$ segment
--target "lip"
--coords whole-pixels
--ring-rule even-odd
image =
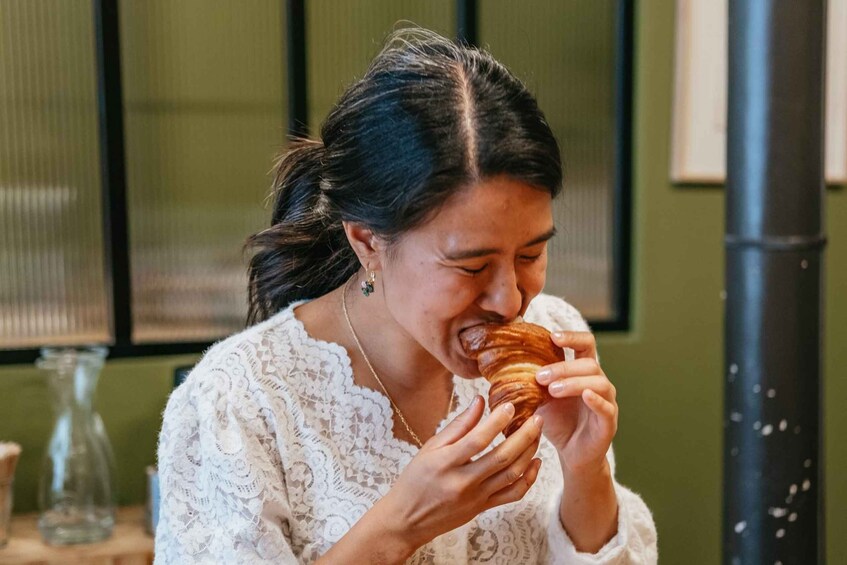
[[[457,335],[461,335],[464,332],[472,328],[484,325],[484,321],[479,323],[474,324],[461,328],[457,333]]]

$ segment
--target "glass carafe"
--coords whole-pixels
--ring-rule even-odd
[[[57,545],[94,542],[110,537],[114,525],[115,513],[112,478],[114,465],[112,451],[100,416],[93,408],[93,398],[97,383],[107,352],[105,347],[83,348],[43,348],[36,365],[46,372],[54,409],[55,422],[50,440],[45,453],[39,487],[39,502],[41,510],[38,525],[44,539],[48,544]]]

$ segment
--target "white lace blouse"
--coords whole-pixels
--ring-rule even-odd
[[[186,380],[169,398],[160,435],[158,456],[161,502],[155,545],[156,564],[198,563],[233,564],[268,563],[287,564],[312,562],[330,549],[377,500],[384,496],[419,448],[393,437],[393,413],[387,397],[353,382],[348,353],[339,345],[311,338],[293,313],[296,303],[267,320],[212,346]],[[543,464],[536,482],[523,500],[488,510],[460,528],[435,538],[416,552],[408,563],[480,563],[645,564],[657,561],[656,532],[650,512],[638,495],[615,483],[619,507],[618,534],[595,555],[577,552],[560,523],[558,512],[563,483],[554,448],[544,439],[538,451]],[[533,300],[525,318],[551,329],[588,330],[579,311],[558,298],[542,295]],[[488,382],[455,377],[455,408],[448,418],[453,419],[478,393],[487,398]]]

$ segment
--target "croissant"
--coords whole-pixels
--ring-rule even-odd
[[[536,409],[550,399],[545,388],[536,383],[535,374],[541,367],[564,359],[564,351],[553,344],[549,331],[538,325],[522,322],[507,324],[485,324],[472,327],[462,332],[459,337],[466,354],[477,361],[479,371],[491,384],[489,395],[489,406],[491,410],[506,402],[511,402],[515,408],[515,415],[504,431],[505,436],[510,435],[532,416]]]

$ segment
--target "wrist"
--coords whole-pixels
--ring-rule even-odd
[[[403,564],[413,555],[417,548],[403,528],[401,523],[392,513],[390,507],[383,498],[361,517],[354,525],[317,563],[364,563]]]
[[[578,469],[569,469],[562,460],[564,479],[564,490],[559,511],[561,523],[577,551],[591,553],[599,551],[617,533],[618,513],[617,496],[615,490],[610,465],[604,458],[603,462],[593,465],[582,466]]]
[[[372,523],[371,529],[374,533],[374,547],[383,548],[387,563],[405,563],[425,541],[420,542],[416,540],[412,534],[412,528],[408,527],[400,512],[392,508],[390,494],[378,501],[366,515]]]
[[[559,460],[565,484],[567,485],[578,484],[584,486],[591,486],[592,484],[603,485],[611,484],[612,480],[611,468],[607,458],[604,456],[600,460],[586,464],[575,466],[569,465],[561,456]]]

